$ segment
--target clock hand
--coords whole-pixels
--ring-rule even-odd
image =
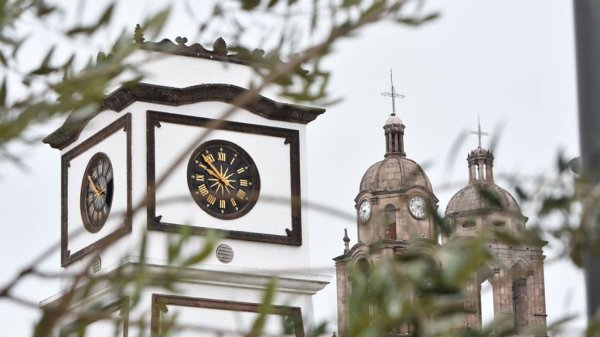
[[[205,170],[211,175],[218,179],[219,180],[220,180],[219,176],[209,168],[206,166],[202,164],[199,164],[199,166]]]
[[[87,178],[90,184],[92,189],[96,195],[96,196],[100,196],[100,193],[102,192],[99,192],[95,184],[90,176],[91,175],[87,175]]]
[[[226,166],[225,173],[221,172],[221,176],[223,177],[224,185],[225,183],[226,187],[230,187],[233,188],[233,186],[231,184],[232,180],[233,182],[234,180],[228,178],[234,173],[227,175],[228,171],[228,169]]]
[[[219,172],[214,165],[212,162],[213,161],[207,160],[209,158],[203,155],[203,158],[205,161],[211,168],[216,174],[218,179],[224,184],[226,184],[225,179]]]

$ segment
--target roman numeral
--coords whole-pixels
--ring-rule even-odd
[[[245,168],[243,167],[239,167],[241,168],[237,169],[237,173],[240,174],[244,172],[245,170]]]
[[[206,196],[209,193],[207,188],[206,185],[202,184],[203,185],[198,186],[198,189],[202,196]]]
[[[210,203],[211,205],[215,205],[214,204],[216,201],[216,197],[212,195],[209,195],[207,198],[208,203]]]
[[[226,161],[226,153],[224,152],[218,152],[218,160],[221,161]]]
[[[246,194],[246,192],[240,189],[239,191],[238,189],[236,196],[240,199],[244,199],[244,198]]]
[[[235,208],[237,205],[237,203],[234,198],[230,198],[231,205],[232,204]]]
[[[226,200],[222,199],[221,199],[219,203],[219,207],[222,209],[224,209],[226,206]]]
[[[209,153],[206,155],[203,154],[202,156],[205,162],[206,161],[208,163],[213,163],[215,160],[214,156],[212,155],[214,154]]]
[[[241,179],[239,183],[241,187],[242,186],[248,186],[248,181],[245,179]]]

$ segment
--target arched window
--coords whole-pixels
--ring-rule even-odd
[[[519,330],[527,325],[527,277],[525,268],[519,263],[518,263],[512,267],[513,278],[513,282],[512,287],[513,296],[512,301],[513,299],[514,325],[515,329]]]
[[[366,277],[368,278],[370,273],[370,265],[367,259],[363,257],[356,261],[356,263],[357,269]]]
[[[493,287],[489,280],[485,280],[480,286],[480,294],[479,298],[480,304],[480,321],[483,327],[493,323],[494,319],[494,314],[493,291]]]
[[[386,231],[385,236],[386,239],[391,239],[395,240],[397,239],[396,230],[396,210],[394,206],[390,204],[389,204],[385,206],[385,227]]]

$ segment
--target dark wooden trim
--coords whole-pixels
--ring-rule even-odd
[[[192,226],[192,234],[205,235],[209,230],[214,231],[226,238],[250,241],[264,242],[299,246],[302,245],[301,214],[300,148],[299,134],[297,130],[226,121],[218,121],[218,130],[223,130],[262,135],[280,138],[286,143],[290,145],[291,215],[292,229],[282,227],[282,234],[280,235],[241,231],[223,230],[200,226]],[[156,213],[155,174],[155,129],[164,123],[204,127],[213,125],[217,122],[212,119],[154,111],[148,110],[147,115],[147,133],[147,214],[148,228],[152,230],[175,232],[180,232],[184,225],[165,221],[162,216]]]
[[[76,111],[70,115],[61,127],[42,140],[54,148],[62,149],[76,140],[87,123],[101,111],[112,110],[119,112],[131,104],[137,101],[175,106],[208,101],[218,101],[228,103],[232,103],[240,96],[248,92],[248,89],[228,84],[204,84],[182,88],[178,88],[142,83],[133,86],[121,87],[110,94],[105,98],[101,106],[96,112],[85,117],[79,116]],[[257,95],[254,99],[242,106],[242,108],[267,119],[296,123],[307,124],[326,111],[324,109],[277,102],[261,95]]]
[[[88,326],[102,319],[103,319],[102,315],[120,311],[122,326],[122,337],[128,337],[130,302],[130,298],[126,296],[108,304],[99,309],[96,310],[97,314],[91,313],[89,317],[85,317],[85,310],[83,313],[80,311],[76,312],[76,315],[82,315],[68,325],[61,327],[59,334],[60,337],[68,337],[70,334],[77,333],[81,325]]]
[[[61,266],[65,267],[98,249],[118,239],[118,238],[131,232],[131,226],[132,198],[131,194],[132,188],[131,171],[132,167],[131,156],[131,126],[131,114],[127,113],[63,155],[61,159]],[[127,159],[126,161],[127,207],[123,225],[112,232],[76,252],[71,253],[68,244],[68,175],[71,160],[72,160],[92,147],[118,131],[122,131],[126,132]]]
[[[194,308],[202,308],[242,312],[259,313],[263,311],[263,305],[259,303],[240,302],[203,298],[158,294],[152,294],[151,323],[152,336],[158,336],[162,335],[160,329],[161,325],[160,318],[161,308],[169,305]],[[267,309],[266,314],[284,316],[294,320],[294,335],[297,337],[305,337],[304,331],[301,308],[299,307],[272,305]]]

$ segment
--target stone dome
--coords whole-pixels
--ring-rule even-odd
[[[514,197],[508,192],[494,183],[471,183],[459,191],[452,197],[447,205],[445,213],[445,216],[473,211],[502,210],[522,215],[521,210]]]
[[[401,119],[397,115],[393,114],[387,119],[385,125],[404,125],[404,124]]]
[[[387,157],[383,160],[372,165],[363,176],[360,185],[360,192],[373,192],[396,191],[405,189],[414,186],[421,186],[433,194],[431,183],[429,179],[421,167],[414,161],[403,156],[397,155]]]

